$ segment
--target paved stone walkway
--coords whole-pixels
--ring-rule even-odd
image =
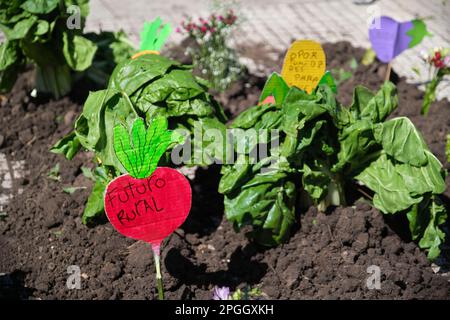
[[[428,37],[418,46],[405,52],[394,60],[393,66],[397,73],[415,83],[423,81],[427,78],[426,69],[419,57],[422,50],[439,46],[450,47],[450,0],[379,0],[370,5],[358,5],[349,0],[243,0],[239,1],[221,1],[219,6],[232,6],[242,19],[240,29],[235,35],[237,43],[263,43],[283,50],[288,47],[292,39],[310,39],[329,42],[348,40],[356,46],[369,47],[368,35],[368,25],[373,15],[387,15],[399,21],[409,20],[416,17],[427,18],[426,22],[433,37]],[[87,22],[87,28],[94,31],[123,29],[129,34],[134,43],[138,43],[140,29],[144,21],[160,16],[175,26],[179,25],[185,15],[198,16],[206,16],[218,5],[219,1],[207,0],[198,1],[188,0],[170,0],[158,1],[136,0],[132,1],[114,0],[91,0],[91,14]],[[450,80],[441,85],[438,98],[446,97],[450,98]],[[181,41],[181,35],[174,33],[169,41]],[[422,78],[412,71],[414,67],[420,69]]]

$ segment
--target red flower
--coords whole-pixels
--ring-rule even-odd
[[[442,60],[438,60],[434,61],[434,64],[436,68],[443,68],[444,66],[444,64]]]

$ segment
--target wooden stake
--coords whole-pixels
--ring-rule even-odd
[[[391,71],[392,67],[391,62],[389,62],[387,66],[387,69],[385,77],[385,82],[390,80]]]

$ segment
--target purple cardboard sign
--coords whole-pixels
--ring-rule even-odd
[[[379,60],[387,64],[404,51],[417,45],[422,41],[425,36],[431,35],[428,31],[425,22],[420,19],[416,19],[401,23],[387,16],[382,16],[373,20],[369,32],[369,38],[373,48]]]
[[[369,31],[369,39],[374,50],[379,60],[385,63],[388,63],[405,50],[408,49],[412,38],[408,35],[408,31],[413,28],[413,24],[411,21],[400,23],[389,17],[382,16],[377,27],[372,27]]]

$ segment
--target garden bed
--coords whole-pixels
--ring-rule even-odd
[[[248,241],[243,232],[237,234],[223,216],[223,198],[217,191],[220,167],[213,166],[208,169],[198,169],[192,182],[193,202],[191,213],[183,226],[169,237],[162,252],[163,274],[167,299],[210,299],[214,285],[234,288],[259,287],[266,298],[298,299],[377,298],[409,299],[413,298],[450,299],[450,276],[445,274],[445,259],[449,254],[448,246],[443,248],[440,273],[434,273],[424,251],[407,237],[402,219],[389,219],[363,201],[357,201],[353,207],[337,208],[324,214],[313,208],[298,214],[298,222],[288,243],[272,249],[261,248]],[[31,71],[22,75],[12,91],[2,102],[0,113],[2,121],[0,133],[4,138],[0,150],[10,160],[24,160],[28,171],[27,177],[13,181],[13,190],[23,189],[22,194],[16,194],[5,210],[7,215],[0,222],[0,273],[0,297],[11,297],[49,299],[155,299],[154,267],[150,245],[122,237],[107,221],[91,229],[81,223],[81,215],[92,184],[82,173],[81,166],[93,167],[88,153],[80,153],[70,162],[48,151],[54,142],[70,131],[73,121],[80,112],[84,94],[81,90],[69,97],[56,101],[36,101],[29,97]],[[399,96],[399,107],[393,115],[407,115],[422,133],[431,150],[449,170],[445,154],[445,137],[450,131],[450,108],[448,101],[435,102],[427,118],[420,115],[422,92],[401,78],[396,80]],[[249,75],[218,97],[231,118],[257,102],[265,78]],[[386,66],[374,61],[369,67],[359,64],[352,77],[339,85],[339,100],[345,105],[350,104],[353,87],[358,83],[375,91],[382,84]],[[352,48],[349,43],[324,44],[328,68],[349,68],[350,59],[361,60],[365,50]],[[283,54],[276,60],[268,59],[263,50],[256,48],[246,50],[251,58],[262,62],[268,73],[281,68]],[[366,285],[367,269],[372,264],[381,268],[381,290],[369,290]],[[71,265],[79,265],[82,278],[80,290],[66,288],[67,267]],[[61,181],[50,180],[47,174],[59,162]],[[63,192],[63,187],[88,187],[69,194]],[[444,201],[449,205],[450,188],[446,189]]]

